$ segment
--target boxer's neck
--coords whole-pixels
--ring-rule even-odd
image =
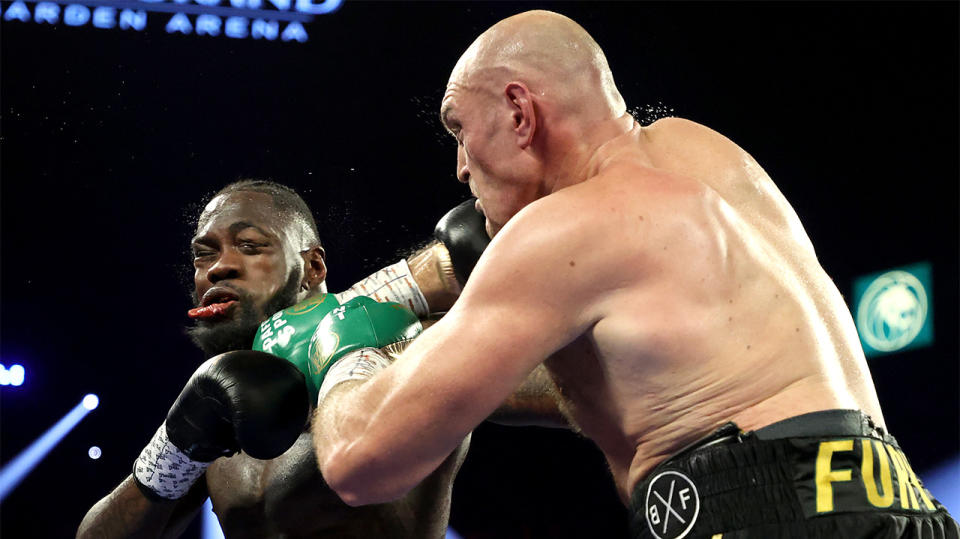
[[[640,127],[627,112],[622,116],[598,122],[572,130],[567,134],[566,143],[561,143],[554,147],[554,153],[557,157],[544,176],[544,188],[540,196],[545,196],[565,188],[582,182],[596,175],[604,161],[614,154],[620,152],[625,145],[629,144],[628,140],[635,140],[640,131]]]
[[[597,145],[587,154],[587,158],[576,176],[576,180],[569,183],[567,185],[583,182],[598,175],[612,160],[625,151],[635,149],[641,133],[642,127],[627,114],[613,122],[611,133],[601,143]]]

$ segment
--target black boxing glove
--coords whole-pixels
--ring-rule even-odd
[[[226,352],[205,362],[194,373],[169,411],[165,421],[134,463],[134,478],[143,493],[150,499],[175,499],[183,496],[211,462],[219,457],[232,455],[241,450],[254,458],[269,459],[277,457],[293,445],[306,424],[310,407],[304,376],[291,362],[266,353],[249,350]]]
[[[490,240],[485,228],[485,216],[475,209],[476,198],[471,198],[455,207],[442,217],[436,226],[434,235],[448,250],[456,279],[463,286]]]

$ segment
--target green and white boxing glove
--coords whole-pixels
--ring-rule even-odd
[[[321,320],[331,311],[341,305],[336,295],[324,293],[313,296],[302,302],[274,314],[261,324],[251,349],[269,353],[288,360],[295,365],[300,372],[304,374],[311,404],[316,404],[319,387],[315,382],[311,373],[309,354],[310,343]]]
[[[423,330],[420,322],[413,312],[400,304],[387,302],[379,303],[369,298],[361,296],[352,299],[330,311],[317,327],[309,348],[310,368],[309,378],[313,378],[313,383],[319,386],[318,401],[322,400],[336,384],[349,380],[367,379],[390,364],[389,351],[399,352],[405,344],[417,336]]]

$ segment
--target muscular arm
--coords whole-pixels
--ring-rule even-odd
[[[613,284],[604,273],[604,251],[592,248],[590,239],[607,231],[595,231],[585,217],[556,220],[557,215],[589,216],[590,207],[578,208],[587,203],[559,193],[525,208],[495,239],[481,259],[460,299],[442,320],[422,334],[395,363],[342,401],[318,411],[322,422],[330,427],[315,439],[319,465],[329,485],[351,506],[393,499],[403,494],[436,467],[467,433],[496,409],[545,358],[580,335],[596,321],[606,286]]]
[[[487,421],[508,426],[536,426],[554,428],[569,428],[570,424],[560,410],[557,398],[556,387],[543,365],[538,365],[521,383],[509,397],[488,417]],[[451,278],[452,272],[447,263],[450,256],[443,252],[444,245],[434,242],[407,258],[415,279],[426,297],[432,312],[436,313],[439,308],[445,311],[453,305],[461,290],[456,280]],[[440,320],[442,316],[442,312],[420,320],[425,330]]]
[[[186,496],[178,500],[155,502],[147,499],[136,485],[132,476],[128,476],[117,488],[94,505],[85,516],[81,523],[77,533],[78,538],[102,539],[117,538],[141,538],[178,537],[185,529],[198,512],[207,496],[205,481],[198,481]]]

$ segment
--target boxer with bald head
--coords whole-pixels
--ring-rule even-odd
[[[319,420],[334,427],[315,437],[319,465],[328,483],[351,506],[395,500],[428,474],[542,361],[560,390],[567,415],[604,453],[623,501],[631,506],[635,537],[957,537],[957,524],[919,482],[886,426],[854,325],[843,298],[822,267],[795,211],[760,165],[734,142],[705,126],[672,117],[642,127],[629,115],[600,46],[576,22],[552,12],[532,11],[502,20],[477,38],[455,65],[440,107],[443,122],[457,141],[457,176],[478,197],[492,241],[452,310],[369,383],[332,388],[316,413]]]

